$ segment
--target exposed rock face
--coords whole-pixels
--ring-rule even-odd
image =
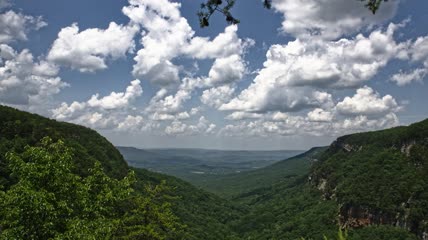
[[[416,144],[416,141],[412,141],[408,143],[404,143],[401,147],[400,152],[404,154],[408,157],[410,156],[410,152],[412,147]]]
[[[332,143],[329,149],[329,150],[334,151],[336,151],[340,149],[345,150],[343,151],[348,152],[361,151],[363,148],[363,146],[352,145],[347,143],[346,142],[344,138],[340,138],[338,139]]]
[[[373,206],[362,205],[355,203],[341,201],[337,196],[337,189],[341,182],[336,178],[329,177],[336,171],[335,165],[326,165],[329,167],[321,168],[315,167],[309,178],[309,182],[322,193],[323,199],[335,200],[340,207],[338,213],[339,223],[342,228],[358,228],[373,225],[390,225],[405,229],[415,234],[422,240],[428,240],[428,219],[414,218],[415,212],[414,206],[418,204],[420,195],[412,194],[410,198],[405,200],[401,203],[396,202],[395,210],[376,208]],[[415,165],[415,169],[422,169],[426,166],[427,152],[421,149],[428,148],[428,137],[421,137],[409,138],[411,137],[393,139],[390,142],[388,137],[385,137],[385,142],[379,142],[378,139],[374,143],[368,142],[364,142],[364,138],[360,138],[356,141],[348,136],[344,136],[334,141],[326,151],[325,155],[321,156],[319,161],[314,162],[315,166],[322,166],[323,162],[335,155],[343,157],[343,161],[350,160],[346,156],[351,156],[360,154],[366,151],[375,151],[376,147],[380,151],[384,149],[393,151],[401,154]],[[340,160],[336,160],[337,167],[341,165]],[[368,191],[367,194],[372,194]]]
[[[390,214],[384,213],[381,211],[374,211],[368,208],[360,206],[353,206],[345,205],[340,208],[339,213],[339,222],[342,228],[355,228],[362,227],[370,225],[377,225],[382,224],[395,225],[396,221],[395,217]]]

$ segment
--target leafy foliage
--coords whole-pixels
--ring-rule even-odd
[[[335,141],[323,155],[313,169],[311,175],[313,184],[319,186],[323,185],[323,195],[327,198],[335,199],[340,205],[342,214],[353,210],[357,212],[365,212],[373,216],[370,220],[373,224],[397,224],[405,226],[416,234],[420,234],[427,229],[428,210],[428,195],[426,191],[428,187],[428,120],[405,127],[399,127],[381,131],[355,134],[342,137]],[[348,218],[358,217],[358,213],[351,213],[342,220],[346,222]]]
[[[74,167],[72,149],[65,146],[61,140],[55,143],[49,138],[43,138],[40,145],[36,147],[26,147],[23,153],[8,153],[6,157],[12,174],[18,181],[7,190],[0,193],[0,220],[1,238],[6,239],[110,239],[114,237],[131,237],[138,236],[147,239],[164,239],[175,236],[181,226],[176,223],[177,219],[171,212],[168,204],[157,200],[156,195],[163,194],[162,185],[148,191],[149,195],[132,195],[133,191],[131,186],[135,181],[135,174],[131,172],[121,180],[108,177],[104,172],[99,162],[95,162],[94,166],[88,170],[88,176],[82,177],[72,172]]]
[[[62,123],[31,114],[0,106],[0,239],[158,239],[302,239],[342,239],[400,239],[413,240],[419,234],[427,229],[428,189],[428,120],[406,127],[400,127],[382,131],[349,135],[340,138],[327,149],[319,148],[265,168],[234,175],[224,176],[206,187],[230,198],[231,202],[196,188],[186,182],[173,177],[140,169],[129,169],[119,152],[104,138],[92,130],[72,124]],[[351,207],[365,209],[374,215],[381,214],[384,222],[371,226],[348,230],[348,234],[338,235],[337,230],[343,211]],[[403,216],[410,231],[387,224],[397,217]],[[45,133],[50,138],[43,138]]]
[[[386,2],[388,0],[360,0],[366,2],[368,2],[364,5],[374,14],[378,11],[379,8],[382,3],[382,2]]]
[[[140,181],[136,185],[136,191],[140,191],[146,187],[143,183],[149,183],[156,186],[164,180],[169,189],[166,193],[175,197],[171,201],[173,211],[187,227],[186,230],[186,239],[210,239],[214,240],[219,239],[234,239],[238,236],[230,226],[230,223],[238,220],[248,209],[237,204],[234,204],[215,195],[201,190],[184,181],[177,178],[162,174],[151,172],[144,169],[134,169],[137,177]]]
[[[65,188],[75,188],[72,183],[79,184],[83,181],[89,184],[89,179],[92,186],[105,183],[103,179],[109,179],[108,182],[122,181],[127,175],[131,185],[131,194],[123,201],[118,201],[114,211],[107,212],[116,214],[112,220],[117,221],[117,216],[121,216],[115,231],[107,229],[99,232],[111,231],[116,234],[113,238],[135,239],[226,239],[235,235],[227,225],[228,221],[238,218],[246,209],[234,205],[212,194],[199,190],[188,183],[173,177],[155,173],[141,169],[135,169],[135,175],[128,176],[129,168],[121,155],[112,144],[93,130],[73,124],[58,122],[37,115],[19,111],[9,107],[0,106],[0,184],[1,202],[5,203],[6,195],[21,181],[19,176],[12,171],[17,165],[13,159],[5,157],[7,152],[14,152],[9,156],[15,156],[27,165],[32,158],[26,153],[29,148],[48,154],[39,158],[40,162],[48,162],[47,158],[53,161],[71,157],[46,149],[41,140],[46,135],[52,139],[52,143],[59,144],[63,150],[67,149],[72,156],[68,167],[60,170],[67,173],[55,174],[60,179],[60,175],[66,178],[57,180],[65,182]],[[84,223],[90,234],[97,227],[96,222],[79,219],[77,212],[73,211],[77,222],[70,222],[70,226],[75,226],[67,230],[69,234],[84,234]],[[52,205],[57,199],[44,199],[49,196],[33,190],[34,196],[38,196],[44,201]],[[3,221],[4,224],[11,224],[11,217]],[[72,197],[74,189],[63,196]],[[76,180],[66,181],[67,175]],[[111,210],[115,204],[107,202]],[[8,201],[12,203],[11,196],[7,196]],[[89,195],[90,199],[95,199],[95,195]],[[53,191],[60,190],[59,184]],[[72,239],[82,239],[82,235]],[[16,193],[15,198],[19,197],[21,193]],[[119,189],[130,190],[124,186]],[[109,184],[103,188],[108,190]],[[30,196],[28,201],[35,198]],[[61,238],[68,238],[63,234]],[[148,232],[154,236],[149,237]],[[36,168],[42,169],[43,165]],[[27,188],[21,191],[31,190]],[[0,229],[6,228],[1,225]]]
[[[59,122],[42,117],[38,115],[20,111],[9,107],[0,106],[0,184],[3,184],[6,188],[11,184],[13,180],[10,176],[10,171],[5,154],[9,151],[20,153],[24,151],[25,145],[34,146],[38,144],[44,136],[49,136],[54,142],[62,139],[65,145],[72,148],[76,167],[72,170],[82,176],[88,175],[88,169],[92,168],[96,161],[100,162],[104,170],[108,176],[116,178],[122,178],[127,175],[128,169],[127,164],[123,159],[121,155],[110,142],[95,131],[88,128],[69,123]]]

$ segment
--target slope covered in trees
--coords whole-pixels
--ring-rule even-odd
[[[315,159],[317,155],[325,149],[324,147],[316,147],[306,152],[278,162],[266,167],[255,170],[232,174],[217,176],[212,176],[210,177],[206,176],[200,179],[197,185],[206,190],[217,194],[228,199],[235,198],[239,199],[239,195],[245,194],[250,195],[249,193],[257,189],[269,187],[280,182],[284,184],[304,175],[306,175],[310,169],[311,163]]]
[[[43,239],[48,238],[82,238],[82,233],[91,238],[178,239],[302,239],[323,239],[323,235],[331,239],[336,239],[338,227],[347,228],[348,239],[407,239],[421,239],[427,234],[428,210],[428,120],[408,126],[373,132],[349,135],[339,138],[327,148],[315,148],[303,154],[261,169],[224,177],[205,184],[205,188],[227,197],[233,202],[196,188],[184,181],[173,177],[140,169],[129,168],[118,151],[104,138],[94,131],[77,125],[58,122],[35,115],[0,106],[0,213],[0,239],[21,238]]]
[[[0,203],[3,212],[0,216],[0,239],[21,238],[45,239],[53,237],[64,238],[111,238],[162,239],[226,239],[235,235],[226,224],[238,218],[246,209],[237,207],[214,195],[200,190],[185,182],[169,176],[154,173],[140,169],[135,169],[135,174],[132,173],[121,155],[113,145],[95,131],[78,125],[54,121],[37,115],[16,110],[8,107],[0,106]],[[87,234],[95,234],[88,236],[77,236],[79,228]],[[15,217],[27,214],[28,218],[19,220]],[[117,229],[108,226],[123,226]],[[30,225],[37,229],[32,232]]]
[[[375,224],[382,224],[398,226],[408,230],[422,237],[428,230],[428,120],[405,127],[399,127],[381,131],[356,134],[345,136],[337,139],[321,157],[319,162],[315,164],[311,176],[311,184],[321,190],[324,198],[336,201],[339,205],[339,221],[341,226],[357,228]]]
[[[269,186],[256,189],[240,195],[233,200],[246,203],[251,211],[235,223],[235,229],[243,238],[260,239],[297,239],[302,236],[308,239],[321,239],[324,234],[330,239],[335,239],[338,227],[349,229],[349,239],[422,239],[427,236],[428,228],[428,190],[428,120],[405,127],[399,127],[380,131],[361,133],[340,137],[325,150],[313,156],[314,162],[304,174],[289,181],[279,181]],[[259,178],[259,182],[267,181],[271,176],[264,176],[265,180]]]

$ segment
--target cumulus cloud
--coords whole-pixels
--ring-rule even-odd
[[[15,51],[12,47],[4,44],[0,44],[0,102],[13,105],[34,105],[46,103],[52,96],[59,93],[62,88],[69,86],[58,77],[57,78],[58,68],[50,63],[43,60],[36,62],[33,56],[28,49],[25,49],[20,52]]]
[[[152,120],[157,121],[161,121],[178,120],[183,120],[188,119],[190,118],[190,114],[186,111],[184,112],[182,112],[175,114],[162,113],[156,112],[150,116]]]
[[[396,74],[394,74],[391,78],[392,81],[397,82],[395,83],[399,86],[403,86],[409,84],[413,82],[422,82],[422,80],[426,77],[428,73],[428,69],[418,68],[408,72],[400,72]]]
[[[279,136],[295,135],[304,136],[337,136],[360,131],[375,130],[399,125],[399,122],[396,113],[402,109],[393,97],[389,95],[382,96],[371,88],[366,86],[357,90],[355,94],[350,97],[346,97],[338,103],[334,103],[330,94],[324,93],[318,93],[318,99],[323,99],[327,102],[321,107],[316,107],[306,113],[306,116],[300,113],[288,113],[279,111],[257,112],[236,111],[228,115],[225,119],[235,121],[220,129],[219,134],[226,136],[251,136],[256,137]]]
[[[7,12],[0,14],[0,43],[9,43],[16,40],[27,40],[27,35],[30,30],[37,30],[47,25],[47,23],[43,21],[42,17],[38,17],[28,16],[21,13],[17,13],[11,10],[7,11]],[[0,1],[0,10],[2,6],[7,6],[8,1]]]
[[[225,117],[227,118],[226,119],[231,120],[235,120],[252,119],[257,119],[262,118],[265,116],[262,114],[255,113],[241,112],[234,112]]]
[[[390,127],[397,126],[399,123],[397,116],[393,113],[389,113],[383,116],[378,116],[376,119],[371,116],[360,115],[356,116],[348,116],[344,118],[334,117],[334,113],[319,109],[315,109],[308,113],[307,117],[296,115],[289,115],[279,112],[266,114],[252,115],[248,113],[244,113],[229,115],[228,119],[234,120],[234,122],[226,125],[219,130],[219,135],[233,137],[261,137],[284,136],[338,136],[359,131],[375,130]]]
[[[266,55],[267,59],[251,85],[228,103],[221,105],[220,110],[228,110],[258,112],[276,111],[289,112],[294,112],[316,107],[320,107],[326,104],[331,104],[331,96],[324,92],[320,94],[319,88],[334,88],[338,89],[358,87],[370,79],[393,58],[405,59],[407,43],[396,43],[393,37],[394,32],[399,26],[391,23],[386,31],[376,30],[367,37],[360,34],[353,39],[341,39],[337,41],[302,41],[298,39],[290,42],[285,45],[272,45]],[[323,100],[322,96],[329,97]]]
[[[390,113],[382,117],[373,119],[363,115],[356,116],[352,118],[352,117],[347,118],[341,121],[339,121],[333,124],[333,129],[330,131],[335,135],[341,135],[360,131],[375,130],[393,127],[398,125],[399,121],[395,113]]]
[[[309,120],[309,121],[316,122],[331,122],[333,119],[333,113],[320,108],[316,108],[308,113],[307,116]]]
[[[123,121],[118,123],[117,129],[121,131],[137,131],[141,129],[143,124],[144,119],[143,118],[142,116],[136,116],[128,115]]]
[[[118,92],[120,93],[113,92],[109,95],[101,98],[99,98],[99,94],[93,95],[87,102],[90,107],[98,107],[104,109],[113,109],[127,107],[131,101],[135,100],[138,97],[143,93],[143,91],[140,85],[140,81],[138,80],[131,81],[131,85],[127,87],[125,92]]]
[[[178,120],[175,120],[169,125],[165,128],[165,132],[167,135],[171,135],[175,136],[180,135],[185,135],[206,134],[211,134],[215,131],[216,125],[207,120],[204,116],[201,116],[198,121],[198,122],[192,125],[193,124],[187,124],[182,122]]]
[[[336,39],[344,35],[348,35],[356,32],[367,26],[373,26],[382,23],[386,20],[394,16],[399,2],[398,0],[394,0],[383,3],[382,6],[376,14],[373,14],[365,8],[363,3],[356,1],[330,0],[274,0],[272,3],[274,9],[284,15],[284,19],[282,23],[282,29],[283,31],[301,39],[318,37],[324,39]]]
[[[124,92],[113,92],[109,95],[103,97],[99,97],[99,94],[94,94],[88,101],[80,102],[75,101],[70,104],[64,102],[58,107],[52,110],[52,117],[58,120],[71,122],[99,129],[113,129],[126,131],[134,129],[131,125],[136,123],[141,129],[144,122],[142,116],[130,114],[134,102],[143,92],[139,80],[133,80]]]
[[[183,110],[185,102],[191,99],[193,91],[198,88],[202,88],[206,86],[204,79],[198,78],[184,78],[179,86],[177,91],[175,94],[171,94],[169,90],[165,88],[161,88],[150,101],[148,107],[144,110],[149,113],[168,114],[175,114]]]
[[[238,97],[231,100],[231,101],[220,106],[220,110],[246,111],[249,112],[270,112],[274,111],[291,112],[297,112],[308,108],[319,107],[326,105],[331,105],[331,95],[325,92],[315,91],[309,88],[304,87],[290,88],[286,88],[270,84],[268,80],[254,83],[247,89],[241,92]]]
[[[233,94],[235,90],[234,87],[228,85],[224,85],[224,86],[217,87],[204,90],[200,98],[201,102],[209,106],[216,108],[218,108],[231,99]]]
[[[407,52],[408,56],[413,63],[420,63],[421,67],[408,71],[399,70],[401,71],[395,74],[391,77],[391,81],[395,82],[399,86],[403,86],[411,83],[412,82],[421,82],[427,76],[428,72],[428,35],[423,37],[418,37],[409,47]]]
[[[217,58],[214,63],[209,72],[208,79],[208,83],[211,85],[217,85],[233,83],[241,80],[245,72],[246,68],[244,63],[240,56],[235,54],[228,57],[222,58]]]
[[[58,38],[54,42],[48,54],[47,59],[57,64],[69,67],[84,72],[92,72],[107,68],[106,61],[108,59],[116,59],[122,57],[124,57],[127,52],[133,51],[135,46],[133,38],[139,29],[137,25],[130,25],[124,26],[111,22],[107,29],[90,28],[80,32],[77,23],[75,23],[68,27],[63,28],[58,34]]]
[[[192,57],[199,59],[203,59],[222,58],[234,55],[238,55],[242,54],[245,50],[255,44],[254,40],[250,39],[240,39],[237,34],[238,29],[238,25],[231,25],[226,27],[223,33],[221,33],[217,36],[211,41],[206,37],[193,37],[188,45],[185,46],[184,53]]]
[[[179,75],[180,71],[180,67],[174,64],[173,60],[178,57],[184,57],[202,59],[210,59],[223,58],[223,60],[218,60],[216,64],[221,64],[225,61],[232,61],[242,63],[239,59],[229,59],[231,55],[242,54],[245,48],[253,44],[253,40],[242,40],[237,37],[237,26],[232,26],[226,27],[225,31],[212,40],[208,38],[194,36],[195,33],[185,18],[181,16],[179,9],[182,4],[165,0],[156,1],[142,0],[129,0],[130,5],[123,8],[123,13],[129,17],[133,23],[141,25],[145,30],[142,35],[141,43],[143,46],[137,53],[134,59],[136,63],[133,68],[133,74],[136,76],[143,76],[149,79],[153,83],[164,87],[173,84],[179,83],[180,79]],[[216,76],[222,74],[219,69],[213,67],[212,74],[217,82]],[[234,71],[230,78],[240,77]]]
[[[353,97],[345,97],[343,101],[339,102],[336,106],[339,113],[346,116],[358,116],[363,115],[369,117],[384,116],[391,113],[397,112],[400,108],[395,99],[390,95],[386,95],[381,97],[379,93],[375,92],[372,88],[365,86],[365,87],[358,89],[356,93]]]

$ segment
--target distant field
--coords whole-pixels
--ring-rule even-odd
[[[206,178],[212,178],[216,176],[222,176],[227,174],[238,173],[262,168],[280,161],[302,153],[304,151],[298,150],[259,151],[228,151],[216,150],[194,149],[139,149],[131,147],[117,147],[124,157],[130,166],[147,169],[153,171],[172,175],[189,181],[197,185]]]

